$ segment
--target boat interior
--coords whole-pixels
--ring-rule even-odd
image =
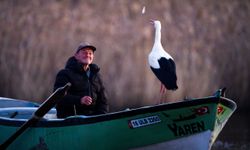
[[[12,119],[28,119],[32,117],[34,112],[38,109],[34,107],[10,107],[8,108],[1,108],[0,111],[0,117],[2,117]],[[54,108],[52,109],[45,115],[44,115],[43,119],[57,119],[56,113],[56,109]]]

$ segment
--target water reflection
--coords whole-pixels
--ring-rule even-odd
[[[212,150],[249,150],[250,148],[250,137],[249,122],[247,118],[247,113],[238,113],[236,112],[229,120],[222,131],[214,144],[212,148]]]

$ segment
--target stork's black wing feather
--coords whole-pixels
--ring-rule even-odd
[[[175,62],[171,59],[167,59],[163,57],[162,57],[158,60],[160,67],[159,69],[156,69],[152,67],[151,68],[154,73],[157,77],[168,90],[174,90],[178,89],[177,82],[176,69]]]

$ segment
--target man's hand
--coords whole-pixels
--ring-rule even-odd
[[[81,104],[87,105],[87,106],[92,104],[92,98],[89,96],[85,96],[81,98]]]

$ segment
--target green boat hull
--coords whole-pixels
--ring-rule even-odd
[[[204,144],[204,149],[210,149],[225,124],[236,108],[236,105],[233,101],[223,97],[212,96],[204,98],[190,100],[186,101],[150,106],[134,109],[102,115],[85,117],[87,116],[74,116],[63,119],[44,119],[28,129],[13,142],[7,149],[48,149],[52,150],[59,149],[72,149],[76,150],[80,149],[97,150],[105,149],[110,150],[123,150],[149,147],[152,146],[163,143],[170,143],[180,139],[191,138],[192,141],[192,136],[200,135],[203,136],[203,133],[212,133],[204,141],[208,143],[207,147]],[[28,119],[18,119],[14,118],[0,117],[0,143],[2,143],[20,127]]]

